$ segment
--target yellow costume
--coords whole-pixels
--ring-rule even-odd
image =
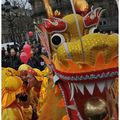
[[[31,120],[32,116],[32,106],[30,104],[28,108],[24,108],[23,106],[21,107],[22,111],[25,115],[25,120]]]
[[[23,64],[19,66],[18,70],[20,71],[27,70],[31,68],[30,66],[26,64]]]
[[[5,79],[10,76],[19,76],[20,74],[20,72],[15,70],[15,69],[8,67],[6,68],[2,68],[2,74],[1,72],[2,76],[2,88],[4,88],[5,84]]]
[[[55,86],[53,89],[53,82],[51,79],[51,82],[50,80],[47,88],[46,91],[46,98],[44,103],[42,107],[43,108],[41,108],[39,113],[40,113],[39,119],[37,120],[62,120],[62,117],[67,114],[65,109],[64,108],[64,107],[59,106],[59,100],[61,100],[62,96],[61,94],[57,95],[55,95]]]
[[[38,113],[36,114],[39,115],[39,112],[46,98],[46,89],[48,85],[48,78],[43,76],[48,76],[49,72],[49,70],[46,66],[45,70],[41,71],[39,69],[35,68],[33,69],[36,73],[36,75],[34,76],[36,79],[33,83],[32,82],[33,86],[28,93],[29,94],[29,98],[30,104],[32,106],[32,110],[33,108],[34,112]],[[30,111],[27,111],[26,107],[23,111],[27,112],[27,113]]]
[[[22,92],[23,91],[22,86],[22,80],[18,77],[13,77],[11,76],[6,79],[5,80],[5,85],[2,91],[2,120],[25,120],[24,115],[20,107],[17,103],[16,99],[16,95]]]
[[[38,102],[39,98],[38,94],[35,90],[33,86],[30,91],[30,103],[34,109],[35,107],[36,109]]]

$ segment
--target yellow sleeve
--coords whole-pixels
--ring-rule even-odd
[[[7,108],[2,111],[2,120],[26,120],[23,116],[23,114],[19,108],[17,107],[15,108]]]
[[[21,107],[22,110],[25,115],[25,120],[31,120],[32,118],[32,106],[31,105],[27,108],[25,108]]]
[[[34,90],[34,89],[33,87],[30,91],[30,104],[31,104],[33,108],[37,108],[36,107],[38,103],[38,99],[37,94]]]

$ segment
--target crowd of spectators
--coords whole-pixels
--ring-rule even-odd
[[[16,45],[18,44],[14,45],[10,46],[11,45],[7,45],[7,49],[6,50],[3,46],[2,49],[2,67],[9,67],[13,68],[17,70],[20,65],[23,64],[20,59],[20,54],[22,51],[22,49],[25,43],[21,43],[21,45]],[[39,56],[43,54],[46,55],[46,54],[45,50],[43,53],[43,47],[38,42],[35,41],[31,43],[30,41],[29,44],[30,44],[32,49],[31,52],[31,56],[28,61],[27,64],[31,66],[33,68],[37,68],[41,70],[45,70],[44,69],[46,66],[43,59]],[[114,33],[113,31],[105,32],[99,29],[95,29],[94,32],[95,33],[113,34]]]
[[[3,46],[2,49],[2,67],[9,67],[13,68],[17,70],[20,65],[23,64],[20,59],[20,54],[22,51],[22,49],[25,43],[24,43],[20,46],[12,45],[13,46],[7,45],[7,49],[6,50]],[[41,43],[29,43],[31,46],[31,55],[27,63],[29,65],[33,68],[37,68],[41,70],[45,70],[44,69],[46,66],[43,59],[39,56],[42,54],[44,54],[42,50],[42,48],[40,44]]]

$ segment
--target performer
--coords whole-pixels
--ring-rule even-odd
[[[16,97],[18,94],[23,92],[22,85],[22,80],[20,78],[16,77],[8,77],[5,81],[5,85],[2,91],[2,120],[9,120],[7,119],[14,120],[26,120],[25,117],[24,113],[23,113],[21,108],[17,101]]]

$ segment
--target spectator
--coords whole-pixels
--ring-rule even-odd
[[[20,53],[18,52],[16,53],[17,57],[20,57]]]
[[[21,65],[21,61],[20,60],[18,56],[17,58],[16,52],[14,48],[13,47],[10,51],[10,56],[9,63],[10,61],[9,65],[10,63],[9,67],[11,67],[17,70],[20,65]]]
[[[28,61],[28,65],[29,65],[34,68],[38,68],[38,62],[36,58],[34,56],[34,52],[32,48],[31,52],[31,56]]]
[[[35,55],[41,54],[41,45],[39,44],[35,46]]]
[[[17,44],[11,45],[11,48],[9,49],[13,49],[12,48],[17,52],[18,51]]]
[[[5,55],[5,49],[6,48],[2,47],[2,59]]]
[[[9,67],[9,59],[10,57],[8,51],[6,49],[5,54],[5,55],[2,59],[2,67]]]
[[[40,45],[39,45],[37,46],[36,47],[35,52],[35,56],[38,60],[40,63],[40,70],[44,70],[46,66],[43,59],[40,57],[41,53],[41,49],[42,50]]]
[[[22,50],[24,45],[25,45],[25,42],[22,42],[20,45],[19,51],[21,51]]]
[[[10,45],[8,43],[7,48],[8,53],[10,53]]]
[[[37,68],[41,70],[43,70],[44,62],[39,56],[37,53],[34,57],[34,53],[32,49],[31,51],[31,57],[28,61],[28,65],[29,65],[33,68]],[[37,57],[37,55],[38,55],[38,56]]]

